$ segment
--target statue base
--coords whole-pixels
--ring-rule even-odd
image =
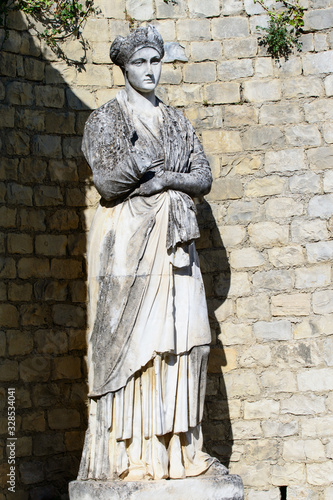
[[[192,500],[244,500],[244,493],[242,481],[239,475],[222,475],[189,477],[185,479],[171,480],[135,481],[126,481],[122,480],[108,481],[80,480],[74,481],[69,484],[69,492],[70,500],[178,500],[182,500],[189,498]]]

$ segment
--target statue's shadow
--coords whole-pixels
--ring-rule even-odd
[[[199,255],[202,275],[204,280],[212,337],[211,350],[208,367],[208,375],[203,424],[204,446],[208,453],[216,457],[228,468],[233,444],[233,439],[227,395],[222,371],[223,367],[227,367],[227,361],[224,348],[221,342],[221,325],[217,319],[221,320],[221,308],[226,300],[230,287],[230,268],[225,248],[211,208],[208,202],[204,201],[197,205],[197,215],[200,228],[201,236],[196,245]]]

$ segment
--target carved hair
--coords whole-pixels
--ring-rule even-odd
[[[125,37],[117,36],[111,45],[110,50],[110,57],[113,63],[123,68],[125,65],[136,51],[142,48],[149,47],[154,48],[159,54],[162,59],[164,55],[164,46],[163,39],[154,26],[150,25],[146,27],[140,27]]]

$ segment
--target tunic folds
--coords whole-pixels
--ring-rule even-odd
[[[130,196],[153,161],[164,157],[164,169],[194,175],[199,181],[211,179],[209,165],[192,127],[181,112],[159,102],[162,120],[158,131],[150,130],[130,108],[125,91],[121,91],[117,97],[92,113],[86,124],[82,149],[92,169],[95,184],[102,197],[90,230],[88,244],[89,331],[88,346],[89,395],[91,399],[89,423],[79,478],[144,477],[182,477],[199,474],[208,468],[212,459],[201,451],[201,423],[205,388],[208,345],[211,340],[204,289],[194,242],[199,235],[193,200],[181,191],[168,190],[148,197]]]

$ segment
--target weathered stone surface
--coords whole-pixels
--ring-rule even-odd
[[[281,413],[297,415],[314,415],[326,412],[325,411],[325,399],[323,396],[319,396],[312,394],[295,394],[289,398],[281,401]]]
[[[333,157],[333,146],[325,146],[327,147],[322,147],[310,149],[307,152],[308,159],[310,163],[311,168],[315,170],[330,169],[332,165]]]
[[[268,176],[261,178],[257,178],[251,181],[246,185],[245,190],[245,195],[251,197],[271,196],[272,195],[281,194],[284,189],[285,185],[285,180],[278,176]]]
[[[234,106],[225,106],[224,111],[224,122],[226,126],[231,127],[238,127],[243,125],[256,124],[258,123],[258,111],[252,107],[244,105],[238,106],[232,105]],[[255,168],[254,164],[259,164],[259,158],[253,157],[255,158],[249,158],[248,160],[251,164],[249,169],[245,169],[248,174],[259,167]],[[239,167],[237,171],[241,176],[245,171]],[[243,159],[238,162],[246,161],[248,159]]]
[[[302,193],[307,194],[320,192],[321,189],[320,176],[312,172],[305,172],[304,174],[292,176],[289,181],[289,185],[291,192],[296,193]]]
[[[260,380],[261,383],[264,388],[269,389],[271,393],[280,392],[295,392],[297,389],[296,378],[294,373],[288,370],[282,370],[273,368],[269,368],[261,373]]]
[[[240,98],[240,88],[238,83],[233,82],[231,83],[213,83],[206,86],[205,91],[206,99],[209,104],[219,104],[234,103],[239,102]]]
[[[280,408],[279,402],[268,399],[263,400],[255,402],[249,402],[245,401],[244,406],[244,420],[263,419],[267,419],[277,417],[279,410],[279,406]]]
[[[128,500],[149,500],[157,497],[163,500],[173,499],[180,500],[186,496],[190,490],[192,500],[208,500],[222,498],[225,500],[244,500],[243,486],[240,477],[235,475],[220,475],[215,477],[207,474],[193,478],[175,480],[137,481],[128,482],[122,481],[105,482],[99,481],[79,481],[71,482],[69,486],[70,500],[101,500],[105,498],[110,498]]]
[[[80,426],[80,414],[77,410],[71,409],[60,408],[58,409],[53,409],[48,411],[48,422],[51,429],[67,429],[74,428]]]
[[[283,294],[277,295],[272,297],[272,316],[306,316],[310,313],[311,303],[311,299],[310,294],[302,293],[304,294],[298,293],[300,294]]]
[[[212,19],[212,33],[213,39],[220,39],[241,37],[245,37],[249,35],[248,20],[242,17],[231,17],[233,18],[228,18]]]
[[[182,2],[177,2],[177,4],[165,3],[164,0],[156,0],[157,19],[171,18],[175,18],[178,19],[184,17],[186,17],[186,12],[185,8],[186,6],[185,2],[181,1]]]
[[[191,56],[194,61],[198,62],[208,60],[220,60],[222,55],[222,49],[221,42],[217,41],[208,41],[204,42],[191,42]]]
[[[323,10],[311,10],[304,14],[304,30],[306,31],[321,30],[333,27],[333,9],[327,9]]]
[[[321,135],[319,131],[317,126],[313,125],[296,125],[298,126],[291,127],[286,130],[286,137],[287,143],[293,146],[321,146]]]
[[[261,320],[269,320],[270,316],[270,308],[269,301],[267,295],[259,294],[255,296],[239,298],[236,303],[237,317],[246,319]]]
[[[319,195],[315,196],[309,201],[308,212],[310,216],[314,217],[327,218],[333,215],[333,194],[327,194],[325,195]]]
[[[212,17],[220,15],[220,9],[219,0],[210,0],[209,2],[200,0],[189,0],[188,3],[189,12],[191,17]]]
[[[302,203],[298,202],[291,198],[283,197],[278,198],[271,198],[265,202],[265,207],[266,213],[269,218],[286,218],[298,215],[302,215],[303,211],[303,207]]]
[[[208,19],[194,19],[196,20],[189,19],[177,21],[176,26],[178,36],[178,40],[185,41],[190,41],[211,40],[210,31],[210,23]]]
[[[306,121],[310,123],[315,123],[319,121],[331,121],[333,118],[333,105],[332,101],[325,99],[319,99],[313,101],[309,103],[305,103],[304,108]]]
[[[244,84],[244,97],[246,101],[250,102],[273,101],[278,101],[281,97],[281,92],[280,83],[276,80],[265,81],[259,80],[255,81],[246,81]]]
[[[303,464],[291,463],[287,463],[283,466],[277,465],[272,466],[272,484],[277,486],[282,484],[303,484],[305,481],[305,465]]]
[[[286,340],[291,339],[291,326],[290,322],[285,320],[270,322],[256,322],[253,328],[254,330],[254,335],[258,338],[264,341],[281,340]]]
[[[331,267],[329,264],[323,265],[312,266],[307,268],[297,269],[295,271],[295,288],[301,289],[324,286],[330,284],[331,280]]]
[[[241,58],[252,57],[256,55],[257,49],[257,39],[253,37],[249,38],[245,38],[233,39],[227,40],[223,42],[224,56],[229,59],[236,58]]]
[[[302,120],[302,116],[300,108],[296,103],[290,103],[286,104],[283,103],[279,104],[268,104],[264,105],[260,108],[259,123],[266,125],[272,124],[273,125],[277,124],[298,123]]]
[[[245,248],[233,250],[230,255],[230,263],[232,267],[237,269],[240,268],[248,268],[261,266],[264,262],[264,258],[255,248],[249,247],[250,248]]]
[[[280,172],[284,172],[301,170],[305,168],[304,158],[304,154],[303,150],[299,149],[286,149],[279,151],[270,151],[265,154],[265,170],[267,173]]]
[[[277,488],[272,488],[274,489],[260,491],[256,490],[248,490],[248,500],[280,500],[281,496],[280,494],[280,490]]]
[[[322,96],[323,92],[323,84],[321,79],[314,77],[301,77],[297,78],[292,78],[283,80],[282,85],[282,92],[284,96],[288,98],[305,97],[317,97]]]
[[[330,461],[326,461],[325,463],[311,464],[306,464],[308,482],[314,486],[323,485],[331,485],[333,478],[333,463]]]
[[[45,358],[41,356],[33,356],[21,361],[20,366],[20,378],[25,382],[35,382],[48,381],[50,374],[50,360]]]
[[[212,153],[225,152],[231,152],[229,153],[240,151],[242,150],[242,145],[240,136],[239,132],[234,131],[220,130],[203,130],[202,135],[203,147],[209,149]]]
[[[316,314],[328,314],[333,312],[333,290],[326,290],[324,291],[318,291],[314,292],[313,297],[313,309]]]
[[[303,264],[304,260],[303,249],[300,245],[289,245],[291,246],[278,247],[272,248],[268,250],[269,259],[272,264],[276,267],[287,267],[295,265],[299,265]]]
[[[308,243],[306,246],[307,258],[310,263],[314,263],[324,261],[329,261],[333,259],[333,241],[324,241],[316,243]]]
[[[266,367],[270,365],[272,358],[270,348],[266,346],[257,344],[253,346],[247,347],[245,351],[240,358],[239,363],[241,367],[253,368],[259,366],[264,366]]]
[[[284,136],[280,129],[276,127],[272,126],[262,126],[260,127],[252,127],[247,130],[244,134],[243,139],[243,145],[245,149],[250,150],[262,150],[274,147],[284,146]]]
[[[197,63],[189,64],[185,66],[184,75],[184,83],[195,83],[212,82],[216,80],[216,75],[215,64],[212,62],[203,62]]]
[[[227,214],[226,221],[229,224],[235,224],[239,223],[241,224],[245,224],[249,222],[254,222],[260,219],[261,213],[258,203],[254,201],[235,201],[230,203]]]
[[[241,198],[243,193],[243,187],[241,182],[239,179],[231,178],[220,178],[215,181],[212,187],[211,192],[207,196],[207,200],[211,200],[216,201],[218,200],[237,199]]]
[[[79,307],[65,304],[61,304],[53,306],[53,317],[54,321],[57,325],[66,326],[83,327],[85,318],[83,309]]]
[[[324,240],[328,239],[328,233],[326,223],[324,220],[317,219],[311,220],[297,219],[292,221],[291,225],[291,229],[292,241],[302,243],[305,241],[315,241]]]
[[[237,323],[224,322],[221,326],[221,334],[219,335],[219,339],[223,345],[236,345],[251,344],[253,341],[252,326],[242,323],[241,324]]]
[[[321,73],[333,73],[333,51],[325,51],[327,52],[322,52],[314,54],[307,54],[303,56],[303,70],[305,75],[317,75]]]

